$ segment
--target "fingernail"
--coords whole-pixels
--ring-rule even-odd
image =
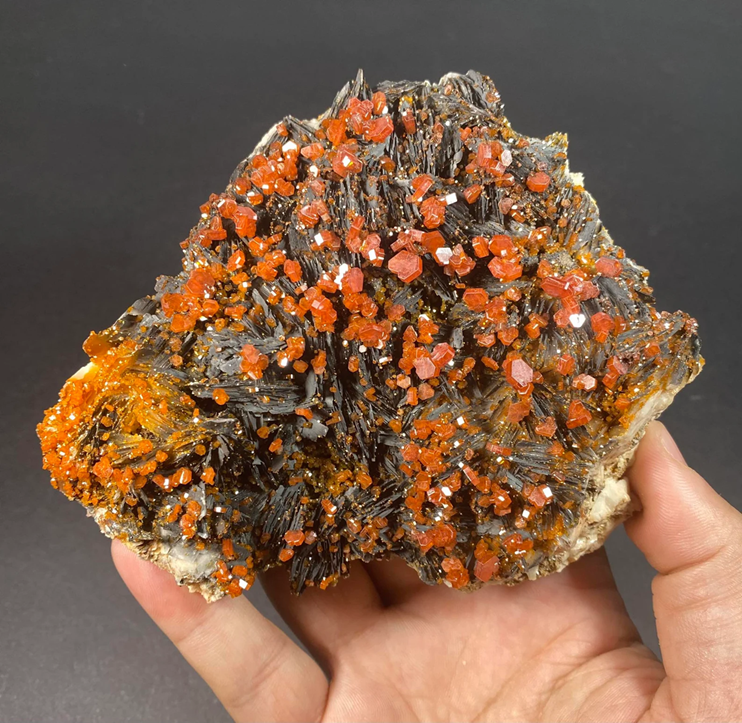
[[[663,447],[668,454],[675,460],[685,465],[686,463],[684,458],[681,452],[673,438],[665,426],[661,423],[659,424],[660,430],[660,440]]]

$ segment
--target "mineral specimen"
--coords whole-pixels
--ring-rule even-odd
[[[602,543],[609,530],[630,512],[630,498],[622,474],[645,426],[703,366],[693,318],[655,311],[646,272],[614,245],[580,176],[568,170],[564,134],[537,140],[516,134],[505,119],[498,91],[487,77],[450,74],[437,83],[385,82],[371,90],[360,73],[317,120],[283,119],[233,173],[227,189],[201,206],[201,219],[184,242],[183,272],[158,279],[155,294],[138,301],[108,330],[90,335],[83,347],[92,361],[69,380],[38,429],[53,486],[84,505],[102,529],[209,599],[242,593],[261,570],[285,564],[294,590],[332,585],[349,572],[349,561],[400,556],[427,582],[471,589],[489,581],[509,584],[555,571]]]

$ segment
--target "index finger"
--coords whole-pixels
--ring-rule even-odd
[[[236,721],[267,720],[319,720],[324,706],[328,684],[319,666],[281,631],[258,612],[246,598],[224,599],[212,603],[178,585],[170,575],[138,557],[117,541],[113,542],[112,555],[118,571],[135,598],[186,659],[205,681]]]

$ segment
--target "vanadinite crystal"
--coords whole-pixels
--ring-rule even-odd
[[[468,589],[489,581],[512,583],[555,571],[602,543],[610,529],[631,511],[624,470],[646,426],[703,365],[693,318],[655,311],[646,272],[613,243],[580,176],[568,171],[565,135],[534,139],[515,134],[505,118],[497,90],[488,78],[473,72],[445,76],[439,83],[387,82],[371,89],[360,75],[340,92],[328,112],[313,121],[284,118],[235,171],[225,192],[210,196],[183,247],[183,272],[159,279],[154,294],[136,302],[114,325],[84,342],[91,362],[69,380],[38,429],[53,485],[86,507],[102,529],[209,599],[241,593],[263,569],[286,564],[293,590],[332,585],[349,572],[350,561],[400,556],[427,582]]]

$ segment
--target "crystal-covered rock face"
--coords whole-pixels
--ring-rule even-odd
[[[294,590],[332,585],[349,571],[349,562],[399,555],[427,582],[468,589],[490,581],[508,584],[552,572],[597,546],[631,508],[623,471],[647,424],[702,367],[694,319],[655,311],[645,270],[626,257],[602,226],[595,203],[567,164],[565,135],[532,140],[511,130],[496,89],[488,78],[473,72],[447,75],[438,83],[386,82],[371,90],[360,75],[339,93],[329,111],[314,121],[283,119],[236,169],[224,194],[210,196],[183,247],[183,272],[159,279],[154,294],[136,302],[114,325],[84,342],[91,362],[70,379],[38,428],[53,486],[85,506],[107,536],[116,537],[209,599],[241,593],[261,570],[286,564]]]

